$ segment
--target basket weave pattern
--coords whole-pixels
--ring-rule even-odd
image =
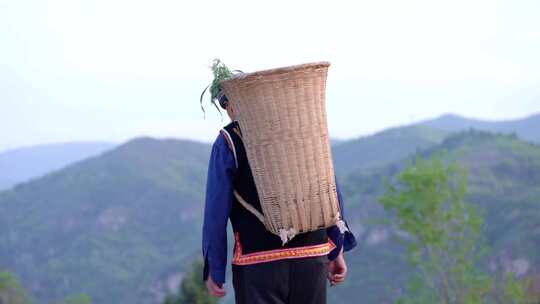
[[[334,225],[339,218],[339,209],[328,133],[325,103],[326,80],[329,63],[321,62],[238,75],[220,84],[228,97],[241,129],[244,144],[259,196],[267,229],[276,234],[281,230],[293,228],[298,232],[307,232]]]

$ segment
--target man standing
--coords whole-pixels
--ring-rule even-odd
[[[230,218],[234,233],[235,241],[232,263],[233,281],[236,303],[241,304],[319,304],[326,303],[326,279],[332,286],[345,281],[347,268],[343,254],[356,246],[354,235],[348,230],[342,233],[337,226],[299,234],[284,245],[280,237],[269,232],[255,215],[242,206],[233,194],[234,189],[256,210],[262,212],[255,185],[242,140],[242,134],[232,109],[228,105],[227,97],[222,94],[218,99],[220,104],[227,112],[232,122],[223,128],[213,145],[209,164],[203,230],[204,279],[209,293],[217,297],[225,296],[224,282],[227,259],[227,223]],[[342,218],[344,212],[341,194],[338,187],[338,197]]]

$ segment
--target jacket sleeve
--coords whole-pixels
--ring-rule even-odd
[[[222,284],[225,282],[225,275],[227,259],[227,225],[233,200],[233,176],[235,168],[234,156],[228,147],[222,134],[220,133],[212,147],[208,170],[204,212],[202,247],[204,261],[203,280],[207,280],[209,274],[215,283]]]
[[[336,248],[331,251],[328,255],[329,260],[334,260],[339,254],[342,248],[344,252],[349,251],[354,248],[357,244],[354,234],[351,232],[346,220],[345,214],[345,210],[342,196],[336,177],[336,187],[341,214],[341,217],[345,224],[348,230],[343,233],[340,232],[339,228],[335,225],[327,228],[327,233],[330,239],[336,244]]]

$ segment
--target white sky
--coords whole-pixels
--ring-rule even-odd
[[[199,94],[212,77],[208,68],[213,58],[219,57],[231,68],[249,71],[314,61],[327,60],[331,62],[327,90],[327,104],[330,132],[333,137],[350,138],[450,112],[470,117],[489,119],[505,119],[522,117],[540,111],[540,1],[473,1],[414,1],[202,1],[68,0],[64,1],[0,0],[0,150],[28,145],[76,140],[101,140],[121,142],[137,136],[188,138],[211,142],[222,122],[217,112],[209,107],[204,121],[199,106]]]

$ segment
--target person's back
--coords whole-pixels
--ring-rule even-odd
[[[345,251],[352,249],[356,244],[353,234],[347,231],[345,237],[336,226],[309,232],[298,234],[284,245],[280,237],[268,231],[256,214],[263,213],[242,139],[242,133],[231,109],[227,107],[227,101],[219,103],[225,108],[233,121],[222,129],[212,148],[212,152],[209,166],[203,235],[203,252],[205,263],[204,279],[210,293],[216,296],[224,296],[224,288],[218,285],[224,284],[226,261],[226,224],[229,217],[233,228],[235,243],[232,264],[235,298],[237,303],[256,303],[326,303],[326,277],[333,285],[345,280],[346,267],[342,252],[345,242]],[[341,195],[338,190],[340,206],[343,211]]]

